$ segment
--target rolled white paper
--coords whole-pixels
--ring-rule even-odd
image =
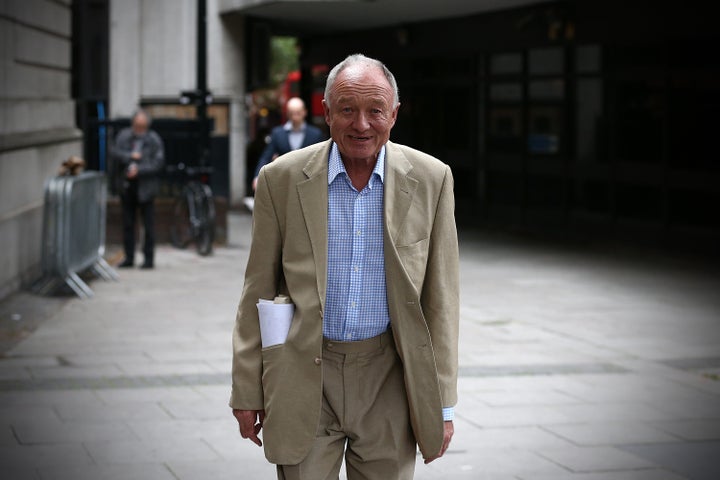
[[[260,299],[257,304],[260,324],[261,342],[263,348],[284,343],[286,341],[294,312],[294,304],[290,303],[275,303],[271,300]]]

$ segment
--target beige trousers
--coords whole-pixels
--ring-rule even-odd
[[[409,480],[413,478],[416,456],[416,442],[411,429],[402,367],[390,331],[382,335],[358,342],[340,342],[325,340],[323,347],[323,405],[315,442],[308,456],[299,465],[277,465],[278,480],[338,480],[344,455],[348,480]]]

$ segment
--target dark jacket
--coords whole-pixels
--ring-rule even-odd
[[[257,177],[261,168],[272,161],[274,156],[279,156],[291,151],[289,140],[289,132],[284,126],[274,127],[271,133],[271,139],[260,157],[255,170],[255,177]],[[304,138],[300,148],[315,144],[326,139],[324,133],[318,128],[312,125],[306,124]]]
[[[136,162],[138,166],[137,187],[138,202],[146,202],[153,199],[159,191],[159,176],[165,164],[163,139],[155,132],[150,130],[144,135],[139,137],[134,134],[131,128],[124,128],[117,136],[111,154],[115,160],[116,168],[117,189],[121,195],[125,195],[132,183],[126,176],[127,169],[133,161],[131,155],[135,141],[140,140],[142,157]]]

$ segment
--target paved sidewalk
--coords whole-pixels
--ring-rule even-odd
[[[463,232],[461,239],[461,365],[455,439],[446,457],[428,466],[418,462],[416,479],[569,480],[707,480],[720,478],[720,270],[691,260],[650,253],[609,253],[596,249],[554,246],[504,236]],[[95,296],[88,300],[18,294],[0,303],[0,347],[8,349],[0,360],[0,476],[4,479],[180,479],[272,479],[275,469],[264,461],[261,449],[240,438],[228,407],[231,332],[248,250],[250,217],[242,214],[229,215],[230,244],[209,258],[163,246],[158,249],[155,271],[121,270],[119,282],[90,281]]]

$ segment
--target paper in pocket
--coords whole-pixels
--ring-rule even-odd
[[[275,345],[282,344],[286,341],[294,312],[294,304],[290,302],[288,297],[282,295],[277,297],[273,300],[259,299],[257,304],[260,326],[262,348],[266,348]]]

